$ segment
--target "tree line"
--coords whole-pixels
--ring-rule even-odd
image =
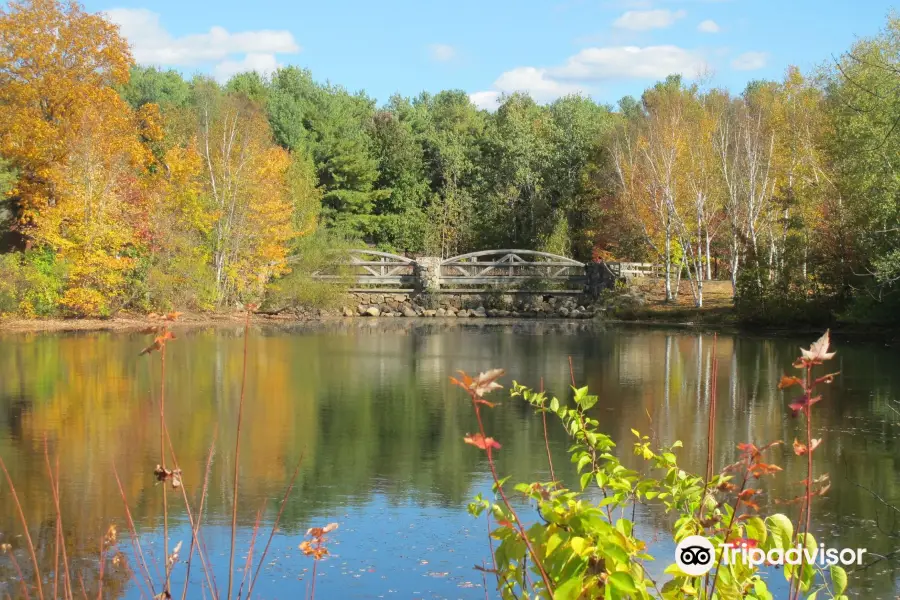
[[[352,243],[410,255],[450,256],[472,250],[507,247],[544,250],[585,260],[645,260],[667,264],[666,295],[672,300],[686,279],[696,305],[702,305],[704,280],[730,277],[740,313],[746,320],[890,320],[900,305],[900,182],[896,168],[900,146],[900,20],[891,15],[882,33],[859,41],[841,56],[808,74],[791,67],[780,81],[753,81],[739,94],[673,76],[612,107],[575,94],[541,106],[524,93],[505,96],[495,112],[479,110],[461,90],[392,97],[382,106],[366,94],[315,80],[310,72],[290,65],[267,76],[243,72],[222,85],[207,77],[135,65],[117,28],[100,16],[54,0],[11,2],[0,14],[0,217],[0,313],[85,315],[176,307],[208,309],[264,299],[301,270],[288,257],[313,255],[328,245]]]

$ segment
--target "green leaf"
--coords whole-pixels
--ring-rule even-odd
[[[579,473],[586,465],[591,463],[591,455],[586,454],[579,459],[576,469]]]
[[[595,395],[585,395],[579,402],[580,407],[585,411],[586,411],[593,407],[598,401],[599,397]]]
[[[561,536],[557,533],[555,533],[547,540],[546,545],[546,555],[548,556],[561,544],[562,540]]]
[[[586,540],[582,537],[578,536],[574,536],[570,539],[569,544],[574,552],[580,556],[584,553],[585,549],[588,548],[588,544]]]
[[[761,545],[765,543],[768,537],[765,522],[760,517],[754,516],[746,520],[744,524],[746,531],[746,537],[757,541]]]
[[[769,516],[766,520],[769,526],[770,533],[772,534],[772,543],[774,547],[784,550],[791,547],[793,538],[793,522],[786,516],[780,513]]]
[[[833,588],[833,594],[836,596],[840,596],[846,590],[848,581],[846,571],[840,566],[835,565],[830,567],[830,572]]]
[[[553,594],[554,600],[576,600],[581,595],[583,583],[583,578],[578,577],[568,579],[561,585],[554,590]]]
[[[581,475],[580,481],[581,489],[583,490],[586,488],[593,476],[593,472],[586,472]]]
[[[629,573],[618,571],[610,575],[608,581],[614,588],[623,593],[630,594],[636,593],[638,590],[631,575]]]
[[[559,405],[559,400],[555,397],[553,397],[550,402],[550,410],[555,413],[558,412],[560,404]]]

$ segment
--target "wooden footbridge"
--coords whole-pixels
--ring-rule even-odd
[[[410,291],[426,289],[448,293],[480,292],[487,289],[539,291],[545,289],[557,292],[569,290],[573,293],[581,293],[589,283],[591,265],[599,265],[615,278],[647,277],[660,277],[660,269],[653,264],[615,262],[586,264],[570,258],[546,252],[520,249],[482,250],[444,259],[433,257],[412,258],[368,249],[355,249],[341,253],[331,265],[312,275],[317,280],[341,280],[368,290],[376,288],[394,291]]]

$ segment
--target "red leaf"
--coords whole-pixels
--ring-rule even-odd
[[[823,383],[828,384],[832,383],[835,377],[841,373],[839,372],[827,374],[816,379],[814,383],[816,385]]]
[[[464,441],[469,444],[473,445],[483,450],[490,448],[500,449],[501,445],[492,438],[483,436],[479,433],[465,436]]]
[[[782,375],[781,379],[778,385],[778,389],[785,389],[797,385],[802,385],[802,381],[798,377],[792,376]]]
[[[755,445],[751,443],[740,443],[737,445],[737,449],[744,453],[748,454],[752,456],[757,455],[759,451]]]
[[[799,443],[796,437],[793,443],[793,448],[796,455],[801,456],[806,454],[808,450],[807,446],[805,444]],[[811,450],[809,451],[814,451],[820,444],[822,440],[820,439],[811,439]]]
[[[142,350],[139,354],[140,355],[148,354],[161,349],[162,345],[157,338],[157,339],[154,343],[147,347]]]
[[[739,499],[746,501],[748,499],[760,491],[756,489],[745,489],[738,495]]]
[[[797,416],[798,413],[805,412],[813,405],[822,399],[821,395],[816,396],[808,399],[805,395],[796,397],[792,400],[794,400],[789,406],[793,412],[793,416]]]
[[[783,470],[782,468],[776,465],[759,462],[755,464],[749,469],[752,474],[758,479],[764,475],[773,474],[779,472]]]

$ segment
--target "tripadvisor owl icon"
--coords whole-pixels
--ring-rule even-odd
[[[704,575],[712,569],[715,556],[714,548],[711,542],[703,536],[689,536],[678,543],[675,553],[676,565],[686,574],[692,576],[697,576]]]

